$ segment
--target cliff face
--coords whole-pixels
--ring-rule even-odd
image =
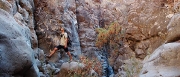
[[[39,74],[38,65],[40,72],[44,72],[47,68],[45,63],[41,63],[40,61],[44,62],[48,59],[44,58],[44,54],[49,54],[49,50],[52,49],[59,44],[60,33],[59,28],[64,26],[66,30],[72,41],[72,46],[69,48],[75,60],[78,60],[78,56],[82,54],[90,58],[97,56],[96,52],[100,53],[101,49],[99,49],[95,46],[95,42],[97,38],[96,28],[102,28],[116,22],[125,30],[124,39],[122,45],[117,52],[105,52],[108,53],[107,59],[110,62],[106,64],[110,64],[112,66],[116,76],[131,76],[138,75],[138,72],[133,75],[129,75],[127,71],[137,69],[134,71],[140,71],[142,68],[131,68],[131,66],[137,66],[141,65],[141,61],[145,59],[145,63],[141,72],[141,76],[159,76],[158,73],[151,75],[150,74],[156,70],[154,69],[147,72],[150,68],[146,67],[149,65],[155,68],[155,66],[162,67],[161,65],[168,66],[170,67],[164,69],[170,69],[174,68],[172,63],[168,64],[164,63],[164,61],[172,61],[164,58],[172,58],[173,62],[179,61],[179,58],[175,59],[172,55],[179,57],[177,50],[179,46],[177,43],[179,42],[179,9],[179,0],[127,0],[129,1],[123,0],[33,0],[0,0],[0,45],[0,76],[25,76],[33,73],[32,76],[38,76]],[[62,55],[56,54],[48,61],[55,63],[55,70],[58,71],[58,69],[63,62],[67,60],[67,56],[62,54],[62,52],[55,52]],[[173,70],[170,75],[165,75],[166,71],[162,71],[163,69],[160,69],[157,71],[164,75],[161,76],[176,76],[179,74],[174,74]],[[157,53],[161,53],[171,57],[164,57],[161,55],[157,55]],[[165,51],[164,51],[163,47],[172,49]],[[158,57],[160,58],[151,60],[154,56]],[[48,76],[48,73],[46,72],[45,76]],[[179,67],[178,63],[175,67]],[[172,50],[172,53],[167,54]],[[41,64],[45,64],[42,67]],[[176,70],[179,72],[179,69]],[[164,52],[160,52],[161,50]]]
[[[35,2],[35,8],[36,6],[35,13],[36,27],[36,31],[38,38],[39,41],[38,42],[39,47],[45,51],[47,53],[49,53],[49,50],[54,48],[55,46],[59,45],[60,33],[60,29],[61,27],[65,27],[66,31],[71,38],[70,38],[72,41],[72,47],[71,45],[70,49],[76,51],[75,54],[78,55],[81,53],[79,39],[77,31],[78,27],[77,25],[76,14],[76,6],[75,1],[69,0],[55,0],[51,1],[47,0],[42,1],[38,0],[34,0]]]
[[[145,0],[141,1],[131,0],[127,2],[122,0],[115,0],[111,1],[99,0],[86,1],[82,0],[72,1],[68,0],[64,1],[60,1],[56,0],[52,1],[41,1],[35,0],[36,11],[35,12],[35,19],[37,23],[36,31],[39,38],[38,37],[39,43],[39,47],[47,51],[57,45],[58,45],[59,41],[58,40],[59,36],[57,36],[59,33],[59,28],[63,26],[67,28],[68,33],[72,36],[72,40],[76,39],[73,37],[78,37],[74,31],[73,32],[74,28],[73,26],[75,26],[75,30],[77,30],[79,36],[82,53],[92,56],[95,54],[93,52],[99,50],[95,46],[96,37],[97,35],[95,31],[96,28],[107,26],[114,22],[117,22],[126,29],[126,38],[124,43],[127,49],[131,49],[134,54],[135,52],[136,57],[142,59],[148,54],[146,52],[151,53],[159,46],[166,41],[167,30],[167,26],[173,14],[173,9],[170,7],[171,3],[167,1],[147,1]]]
[[[164,43],[173,42],[178,40],[178,34],[177,30],[173,30],[176,28],[170,29],[168,25],[169,24],[170,25],[174,19],[172,21],[171,19],[174,14],[179,12],[177,7],[179,6],[178,1],[164,0],[155,0],[151,1],[145,0],[138,1],[140,0],[127,0],[129,1],[121,0],[94,0],[90,1],[86,0],[78,0],[77,3],[77,19],[79,26],[79,35],[81,43],[82,53],[83,53],[89,56],[94,56],[94,52],[98,51],[97,47],[95,47],[95,42],[97,34],[96,35],[95,29],[101,27],[109,26],[111,23],[116,22],[126,30],[125,34],[125,38],[123,41],[123,45],[119,50],[118,52],[114,52],[110,51],[109,54],[108,61],[109,59],[110,64],[113,68],[115,73],[117,73],[116,77],[117,75],[123,76],[127,76],[128,74],[127,70],[128,71],[136,69],[136,71],[140,71],[141,68],[131,68],[131,66],[136,66],[142,64],[138,60],[142,61],[146,56],[151,54],[153,51]],[[139,64],[135,64],[131,61],[139,62]],[[134,72],[135,76],[138,73]],[[127,68],[128,65],[128,70]],[[129,75],[132,76],[134,75]]]
[[[33,10],[34,8],[33,1],[29,0],[28,1],[26,0],[12,1],[0,0],[0,43],[0,76],[24,76],[35,77],[39,75],[38,72],[39,71],[35,62],[34,53],[37,47],[37,39],[36,34],[34,30],[34,19]]]

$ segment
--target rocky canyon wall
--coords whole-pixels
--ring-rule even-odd
[[[70,37],[70,38],[72,41],[72,46],[70,47],[69,48],[72,53],[74,53],[74,55],[80,55],[81,53],[80,45],[79,41],[78,30],[77,32],[78,27],[76,17],[76,4],[74,0],[55,0],[51,1],[47,0],[40,1],[42,0],[34,0],[35,6],[36,7],[35,12],[36,27],[36,31],[38,38],[38,44],[39,48],[43,49],[46,52],[44,53],[49,53],[50,49],[52,50],[55,46],[59,45],[60,33],[60,29],[61,27],[65,27],[66,31]]]
[[[149,55],[160,46],[165,43],[174,42],[179,40],[179,35],[178,28],[176,20],[178,20],[177,14],[179,13],[179,1],[177,0],[150,0],[152,1],[146,0],[127,0],[129,1],[121,0],[91,0],[93,1],[85,0],[77,0],[77,19],[79,27],[79,35],[81,43],[82,50],[82,54],[83,53],[89,56],[93,56],[95,51],[96,53],[98,50],[96,46],[95,48],[95,42],[97,34],[96,35],[95,29],[97,28],[101,28],[109,25],[114,22],[118,22],[119,26],[122,26],[123,29],[125,29],[125,35],[124,33],[125,38],[123,41],[123,45],[119,50],[118,52],[114,52],[110,51],[109,54],[109,60],[110,64],[113,68],[116,74],[116,76],[127,76],[128,72],[126,72],[131,70],[133,69],[129,69],[123,70],[128,67],[126,65],[134,66],[131,62],[136,60],[140,63],[138,64],[141,65],[140,61],[144,60],[145,57]],[[139,69],[141,68],[137,68],[136,72],[141,70]],[[133,73],[135,74],[129,76],[133,76],[137,73]],[[135,58],[135,60],[130,59]]]
[[[45,62],[45,54],[49,54],[49,51],[59,44],[60,32],[60,27],[65,27],[66,31],[70,37],[72,41],[72,46],[68,48],[76,61],[78,61],[78,56],[82,54],[90,58],[97,56],[97,53],[104,54],[95,45],[97,37],[96,29],[106,27],[115,22],[125,30],[124,39],[122,45],[117,52],[110,51],[106,52],[108,61],[107,64],[111,65],[115,74],[114,76],[132,76],[137,75],[140,73],[135,73],[131,75],[126,71],[132,70],[131,66],[134,66],[132,62],[138,60],[138,64],[142,66],[143,64],[142,71],[140,67],[136,71],[141,71],[141,75],[142,77],[147,76],[151,77],[152,76],[178,76],[177,71],[179,72],[179,63],[176,64],[179,60],[178,50],[179,46],[179,12],[180,0],[113,0],[0,0],[0,56],[0,76],[32,76],[36,77],[39,76],[39,71],[37,68],[38,65],[40,72],[44,72],[47,69],[43,68],[49,64],[44,62],[44,66],[40,61]],[[54,64],[59,69],[61,64],[69,59],[69,58],[60,51],[52,57],[49,61],[52,62],[49,66]],[[162,70],[174,69],[174,66],[178,67],[176,70],[167,75],[165,73],[169,71],[164,71]],[[163,67],[162,69],[156,70],[156,65],[159,68]],[[153,69],[149,70],[150,68],[146,65],[150,65]],[[165,63],[165,61],[169,61],[173,63]],[[40,57],[43,59],[39,61]],[[150,74],[154,72],[154,75]],[[143,61],[145,63],[140,63]],[[46,74],[45,76],[50,76]],[[173,60],[168,59],[172,58]],[[157,59],[153,59],[157,57]],[[169,66],[166,68],[164,67]]]
[[[0,76],[4,77],[16,76],[20,76],[35,77],[39,76],[39,71],[35,62],[34,53],[36,50],[38,46],[37,45],[37,38],[36,33],[34,30],[34,17],[33,12],[34,8],[34,4],[33,0],[0,0],[0,43]]]

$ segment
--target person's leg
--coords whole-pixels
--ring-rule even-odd
[[[50,57],[59,49],[55,47],[53,50],[52,52],[51,50],[49,57]]]
[[[72,57],[70,52],[68,51],[68,47],[64,48],[64,49],[67,54],[68,54],[70,61],[72,61]]]
[[[67,53],[70,59],[70,61],[72,61],[72,57],[70,52],[68,51]]]
[[[59,49],[60,49],[61,46],[59,45],[52,50],[54,51],[50,51],[50,53],[49,57],[50,57]]]

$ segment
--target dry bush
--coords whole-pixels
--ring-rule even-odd
[[[119,42],[122,42],[125,32],[125,31],[122,27],[122,26],[118,24],[120,23],[115,22],[113,23],[109,26],[105,28],[100,28],[96,29],[96,30],[98,34],[96,42],[96,46],[100,48],[107,44],[108,44],[112,47],[116,47],[112,49],[119,48],[120,45],[121,47],[121,43]]]
[[[98,76],[102,76],[102,67],[100,61],[96,58],[89,59],[84,56],[82,56],[81,55],[80,60],[84,65],[85,63],[85,68],[83,69],[87,71],[81,71],[82,73],[85,72],[82,76],[85,77],[83,76],[88,76],[91,70],[93,69],[98,75]]]

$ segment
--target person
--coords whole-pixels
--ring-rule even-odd
[[[58,50],[62,48],[64,49],[64,50],[68,55],[70,59],[70,61],[72,61],[72,57],[70,52],[68,51],[67,42],[67,38],[68,38],[67,34],[64,29],[63,27],[60,28],[61,34],[60,35],[61,37],[60,41],[60,45],[56,46],[51,52],[50,50],[50,55],[47,56],[50,57]]]

